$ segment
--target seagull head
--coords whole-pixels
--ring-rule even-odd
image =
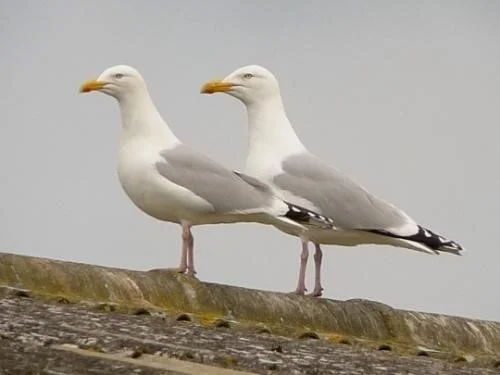
[[[86,81],[80,86],[80,93],[86,93],[94,91],[99,91],[111,96],[119,100],[132,93],[145,89],[146,85],[144,80],[139,72],[135,69],[126,65],[118,65],[106,69],[98,78]]]
[[[273,74],[262,66],[256,65],[249,65],[236,70],[223,79],[209,81],[204,84],[201,89],[201,93],[206,94],[211,94],[221,92],[228,94],[242,101],[243,103],[248,104],[261,100],[266,100],[273,97],[280,96],[279,83]]]

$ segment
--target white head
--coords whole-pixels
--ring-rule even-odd
[[[250,65],[237,69],[222,80],[213,80],[204,84],[201,89],[201,93],[210,94],[220,92],[225,93],[237,98],[246,104],[251,104],[257,101],[266,100],[273,98],[280,98],[280,90],[278,81],[272,73],[263,67],[258,65]]]
[[[100,91],[115,98],[120,101],[129,96],[134,95],[147,89],[146,84],[140,73],[135,69],[126,65],[117,65],[107,69],[96,79],[90,80],[84,83],[80,88],[80,93],[85,93],[93,91]]]

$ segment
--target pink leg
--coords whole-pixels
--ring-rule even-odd
[[[193,274],[194,270],[194,267],[191,267],[193,271],[190,271],[189,262],[188,264],[189,256],[192,260],[193,256],[192,254],[193,250],[193,238],[190,229],[191,225],[188,223],[181,223],[182,227],[182,240],[181,257],[179,266],[174,268],[158,269],[153,270],[165,270],[173,272],[184,273]]]
[[[314,256],[315,266],[315,284],[314,289],[312,293],[310,293],[311,296],[318,297],[322,295],[323,288],[321,285],[321,268],[322,256],[323,256],[321,248],[319,244],[315,242],[315,252]]]
[[[188,254],[189,244],[189,238],[186,232],[185,224],[182,224],[182,242],[181,257],[179,266],[175,268],[167,268],[167,270],[180,273],[185,273],[188,268],[187,258]],[[189,233],[189,225],[187,229]]]
[[[308,241],[304,240],[302,240],[302,251],[300,259],[300,264],[298,284],[295,293],[300,295],[304,295],[304,294],[307,290],[305,286],[305,280],[306,270],[309,253],[308,245]]]
[[[196,272],[194,265],[194,239],[192,235],[190,227],[192,226],[188,224],[183,224],[183,242],[186,242],[187,246],[187,274],[191,276],[195,276]]]

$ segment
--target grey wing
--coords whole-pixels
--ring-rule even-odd
[[[288,210],[283,216],[293,220],[302,224],[309,225],[312,229],[313,227],[327,229],[333,228],[335,223],[333,219],[320,214],[314,211],[287,201],[281,201],[286,205]],[[277,193],[273,187],[256,178],[237,171],[232,171],[246,182],[262,192],[276,196]]]
[[[240,212],[262,208],[271,202],[272,196],[250,185],[229,170],[185,145],[181,144],[171,149],[163,150],[160,154],[162,159],[156,163],[156,168],[161,175],[171,181],[189,190],[209,202],[214,208],[216,212]]]
[[[274,194],[271,186],[256,178],[248,175],[241,172],[235,171],[232,172],[237,175],[240,178],[253,187],[266,194]]]
[[[282,162],[283,173],[274,177],[273,182],[280,189],[288,192],[294,196],[303,198],[308,201],[324,215],[334,219],[336,226],[346,229],[354,229],[383,230],[389,228],[401,227],[412,221],[408,216],[394,206],[371,194],[340,172],[330,167],[320,159],[310,154],[303,153],[290,156]]]

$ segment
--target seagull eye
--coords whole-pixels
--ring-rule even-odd
[[[124,74],[120,73],[117,73],[113,76],[117,79],[120,79],[124,77]]]
[[[247,73],[243,75],[243,78],[246,79],[250,79],[254,77],[254,75],[250,73]]]

